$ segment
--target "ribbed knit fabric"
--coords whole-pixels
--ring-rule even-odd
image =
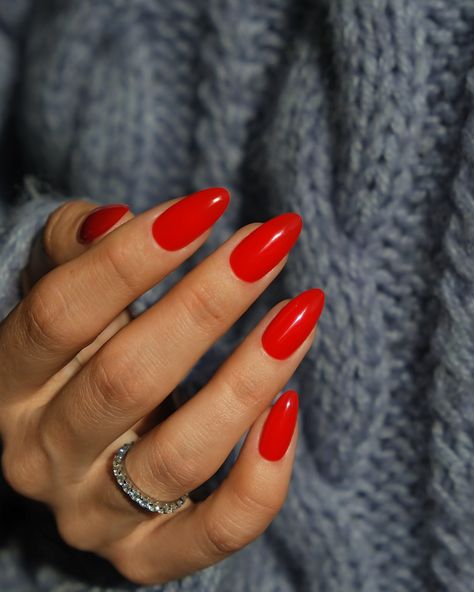
[[[138,299],[131,308],[135,316],[151,305],[169,286],[243,224],[292,210],[303,214],[305,228],[282,274],[231,331],[203,359],[190,375],[191,392],[206,382],[216,367],[273,304],[311,287],[323,287],[328,298],[315,343],[289,385],[300,392],[301,429],[292,481],[284,507],[261,538],[223,562],[176,582],[141,590],[224,592],[466,592],[474,590],[474,5],[472,0],[61,0],[34,3],[4,0],[0,5],[0,123],[3,161],[17,164],[17,177],[4,173],[1,180],[0,309],[3,318],[20,298],[18,275],[27,258],[32,237],[59,202],[78,196],[106,203],[126,200],[137,214],[155,204],[205,186],[224,185],[232,191],[232,204],[201,251],[167,280]],[[42,507],[4,488],[1,493],[0,590],[73,592],[135,589],[100,559],[67,547],[55,533],[53,517]],[[22,190],[17,181],[28,174],[48,182],[58,197],[48,195],[31,177]]]

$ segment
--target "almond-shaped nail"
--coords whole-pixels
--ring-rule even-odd
[[[111,228],[129,211],[129,207],[125,204],[108,204],[110,205],[101,206],[91,211],[83,222],[78,232],[77,238],[78,242],[85,244],[89,243],[101,236]]]
[[[278,461],[284,456],[291,442],[297,420],[298,408],[299,404],[297,391],[290,390],[282,394],[273,406],[265,421],[262,431],[259,443],[259,451],[262,457],[270,461]]]
[[[262,344],[265,351],[275,359],[286,359],[299,348],[311,332],[321,316],[325,300],[324,292],[318,288],[305,291],[290,301],[279,311],[266,328],[262,336]]]
[[[229,204],[230,196],[226,188],[219,187],[212,187],[191,194],[183,198],[168,208],[154,221],[152,231],[155,241],[163,248],[170,251],[179,250],[193,241],[212,226],[221,216]]]
[[[290,212],[276,216],[258,227],[248,235],[235,247],[230,256],[230,264],[233,271],[240,279],[249,282],[257,281],[277,265],[294,245],[302,229],[302,218],[298,214]]]

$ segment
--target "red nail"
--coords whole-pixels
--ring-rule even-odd
[[[230,264],[235,274],[244,281],[252,282],[261,278],[267,273],[288,253],[295,243],[300,233],[302,226],[302,218],[296,213],[286,213],[275,217],[264,223],[244,238],[233,250],[230,257]]]
[[[101,206],[91,211],[82,224],[79,230],[77,237],[78,242],[83,243],[89,243],[102,235],[113,226],[129,211],[129,207],[124,204],[112,204]]]
[[[278,359],[285,359],[297,350],[314,328],[323,310],[325,298],[324,292],[320,289],[311,289],[303,292],[286,304],[270,322],[262,336],[262,343],[266,352],[271,356]]]
[[[230,198],[229,192],[223,187],[213,187],[196,192],[180,200],[168,208],[155,220],[152,230],[155,240],[162,248],[172,251],[180,249],[192,242],[215,223],[223,213],[229,204]]]
[[[280,396],[280,397],[273,406],[264,424],[261,435],[259,445],[259,453],[266,459],[272,461],[280,460],[284,455],[287,450],[292,438],[297,419],[298,409],[298,396],[297,392],[293,390],[289,390]]]

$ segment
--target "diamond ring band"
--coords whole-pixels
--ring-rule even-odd
[[[145,510],[161,514],[169,514],[178,510],[185,502],[189,494],[185,494],[175,500],[169,501],[161,501],[152,498],[137,488],[128,475],[125,468],[124,461],[126,455],[135,442],[130,442],[122,445],[115,454],[113,460],[113,473],[118,484],[123,491],[132,501]]]

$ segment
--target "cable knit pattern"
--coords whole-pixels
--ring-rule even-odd
[[[65,200],[82,195],[102,203],[127,201],[135,212],[204,186],[225,185],[232,191],[232,204],[202,249],[171,276],[131,304],[135,317],[155,302],[169,287],[243,224],[294,209],[304,216],[304,230],[283,272],[233,328],[194,368],[176,405],[196,391],[268,309],[278,301],[318,285],[326,291],[327,301],[315,344],[289,384],[301,393],[301,431],[290,492],[282,510],[260,539],[223,562],[176,582],[139,590],[229,592],[474,592],[474,3],[470,0],[86,0],[23,1],[0,6],[0,112],[1,154],[11,161],[10,141],[14,138],[22,173],[47,181],[56,193],[49,194],[29,176],[22,191],[1,160],[0,201],[0,312],[3,318],[19,299],[18,273],[26,261],[31,240],[52,210]],[[74,592],[136,589],[103,560],[67,547],[58,537],[52,516],[40,505],[18,496],[4,485],[0,490],[0,509],[5,536],[0,547],[0,589]]]

